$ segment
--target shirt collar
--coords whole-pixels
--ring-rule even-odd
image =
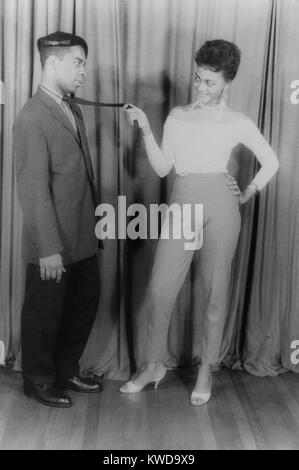
[[[59,104],[61,104],[62,100],[63,100],[63,96],[59,94],[55,91],[51,89],[45,85],[44,84],[40,84],[40,87]]]

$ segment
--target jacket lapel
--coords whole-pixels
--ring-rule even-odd
[[[80,142],[81,147],[83,152],[85,162],[87,171],[90,178],[92,182],[94,181],[94,177],[90,154],[88,145],[86,137],[86,133],[83,121],[81,114],[78,110],[77,106],[70,103],[70,106],[74,116],[76,123],[78,131]]]
[[[37,93],[39,97],[50,109],[53,117],[61,123],[73,136],[79,145],[80,145],[80,140],[71,123],[63,111],[57,103],[45,92],[39,87],[37,91]]]
[[[84,124],[80,108],[72,102],[70,102],[70,106],[76,121],[79,137],[80,135],[81,146],[83,153],[86,168],[91,184],[92,195],[95,207],[98,205],[98,198],[96,188],[94,182],[94,176],[90,153],[86,135],[86,133]],[[98,246],[103,247],[101,241],[100,241]]]
[[[63,111],[57,103],[45,92],[38,86],[37,94],[44,104],[50,108],[53,117],[61,123],[73,136],[80,147],[82,151],[84,159],[86,169],[89,179],[93,184],[94,178],[92,164],[85,132],[83,121],[81,116],[78,110],[76,105],[69,103],[70,106],[76,121],[78,133],[77,134],[71,123]]]

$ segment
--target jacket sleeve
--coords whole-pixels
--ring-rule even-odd
[[[14,126],[14,149],[17,185],[20,205],[24,216],[24,219],[32,241],[36,246],[39,258],[46,257],[63,251],[63,245],[60,238],[56,215],[51,194],[50,183],[49,154],[45,134],[38,120],[30,117],[18,118]]]

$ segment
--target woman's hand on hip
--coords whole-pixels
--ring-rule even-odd
[[[255,195],[255,191],[248,187],[242,192],[239,187],[236,180],[231,176],[232,175],[227,174],[228,182],[227,184],[229,188],[230,188],[234,195],[238,196],[238,200],[240,205],[244,204]]]
[[[226,176],[228,180],[227,185],[234,195],[239,196],[242,194],[237,182],[235,179],[235,178],[228,174],[226,174]]]
[[[244,204],[253,197],[256,193],[257,192],[251,189],[252,188],[247,187],[239,196],[239,204]]]
[[[139,108],[130,104],[125,104],[123,108],[122,108],[126,113],[128,117],[131,124],[132,125],[134,125],[134,121],[137,121],[139,126],[142,130],[144,136],[151,134],[151,128],[147,117],[145,113]]]

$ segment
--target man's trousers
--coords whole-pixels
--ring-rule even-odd
[[[24,378],[35,383],[52,383],[56,378],[73,377],[79,373],[79,359],[83,352],[96,316],[100,290],[100,285],[97,256],[93,256],[70,265],[65,266],[66,272],[62,274],[62,280],[58,283],[54,280],[41,280],[39,266],[28,263],[26,277],[25,298],[22,313],[22,369]]]

